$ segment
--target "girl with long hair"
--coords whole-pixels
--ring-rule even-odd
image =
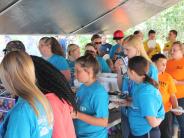
[[[164,108],[162,102],[162,98],[160,93],[158,89],[158,82],[157,82],[153,79],[147,75],[147,73],[149,69],[149,63],[144,57],[140,56],[136,56],[130,59],[129,58],[128,67],[128,75],[130,79],[134,81],[137,85],[133,90],[132,97],[132,101],[128,101],[124,103],[124,104],[128,106],[128,118],[130,126],[131,131],[130,138],[150,138],[148,137],[155,138],[159,138],[160,136],[160,132],[158,127],[163,119],[164,119],[164,113],[165,115]]]
[[[0,129],[0,133],[2,137],[11,138],[50,138],[52,135],[53,119],[53,115],[51,107],[49,103],[46,98],[36,85],[35,82],[36,82],[34,66],[30,56],[24,52],[18,51],[14,51],[7,54],[2,61],[0,67],[0,77],[3,84],[7,91],[11,92],[13,95],[18,96],[18,101],[12,109],[7,115]]]
[[[67,60],[68,64],[70,69],[71,75],[70,85],[73,86],[74,86],[74,82],[75,78],[74,74],[75,60],[80,57],[80,47],[78,45],[74,44],[69,44],[67,48],[68,57]]]
[[[72,91],[69,84],[65,78],[63,74],[61,74],[59,70],[56,69],[53,65],[41,58],[36,56],[31,56],[35,67],[35,72],[37,81],[37,85],[40,89],[46,96],[50,103],[51,104],[54,115],[54,122],[52,138],[75,138],[75,129],[74,129],[72,117],[70,113],[74,110],[77,111],[77,110],[74,93]]]
[[[124,42],[124,51],[126,56],[127,54],[128,60],[133,57],[137,56],[141,56],[148,60],[149,64],[149,68],[148,72],[146,72],[148,76],[152,78],[157,81],[158,81],[158,73],[157,68],[153,65],[146,52],[144,48],[142,39],[140,37],[133,35],[129,35]],[[124,62],[120,59],[118,59],[115,64],[116,70],[118,70],[117,80],[119,88],[122,92],[123,93],[128,93],[130,97],[131,98],[133,91],[137,86],[137,84],[133,81],[131,80],[127,77],[122,77],[121,70],[122,70],[121,67],[124,63],[124,68],[125,66],[128,70],[128,64]],[[123,125],[122,126],[122,138],[128,138],[130,130],[127,116],[127,112],[126,108],[122,107],[122,116],[121,121],[122,119],[122,124],[125,124]]]

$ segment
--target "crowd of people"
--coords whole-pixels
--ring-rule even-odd
[[[5,55],[0,65],[0,77],[2,84],[16,99],[16,103],[6,116],[0,126],[0,133],[1,137],[10,138],[80,138],[107,138],[108,134],[107,125],[108,127],[109,112],[108,108],[109,102],[109,97],[108,93],[104,87],[98,80],[98,73],[117,73],[117,84],[122,94],[125,93],[129,96],[121,102],[116,102],[121,108],[121,116],[122,138],[172,138],[174,124],[177,120],[180,131],[180,138],[184,138],[184,114],[181,112],[184,107],[184,45],[179,41],[177,41],[177,30],[170,30],[168,35],[167,42],[162,50],[159,44],[156,40],[156,31],[151,29],[148,33],[148,39],[143,42],[143,33],[140,31],[136,31],[132,34],[126,37],[120,29],[113,33],[113,38],[116,44],[113,46],[108,43],[102,43],[102,37],[98,34],[94,34],[91,38],[91,43],[86,43],[84,55],[80,55],[80,46],[73,44],[68,44],[66,57],[57,39],[53,37],[44,37],[40,39],[38,47],[42,57],[27,54],[24,44],[20,40],[10,41],[4,50]],[[80,84],[79,88],[74,90],[76,79]]]

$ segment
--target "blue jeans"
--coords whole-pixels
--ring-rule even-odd
[[[121,110],[121,122],[122,134],[122,138],[128,138],[130,133],[130,128],[128,119],[127,114],[127,108],[126,107],[122,107]]]
[[[161,134],[161,138],[172,138],[172,134],[173,124],[173,116],[172,111],[171,113],[170,111],[166,113],[165,116],[164,120],[162,121],[159,127],[160,129]]]
[[[159,127],[155,127],[157,128],[152,128],[149,133],[146,134],[141,136],[133,136],[131,133],[129,138],[160,138],[160,132]],[[166,138],[166,137],[165,136],[165,138]]]
[[[182,115],[178,116],[176,116],[179,126],[180,130],[180,138],[184,138],[184,112]],[[184,110],[184,98],[180,98],[182,99],[178,99],[178,105],[182,107]]]

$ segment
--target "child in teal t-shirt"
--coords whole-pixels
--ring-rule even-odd
[[[140,136],[144,137],[145,136],[151,135],[151,137],[160,137],[159,129],[158,127],[163,119],[164,119],[164,113],[165,115],[164,109],[162,103],[162,98],[158,89],[158,83],[148,75],[147,74],[148,71],[150,66],[149,67],[149,62],[143,57],[139,56],[135,56],[129,60],[128,69],[128,75],[130,79],[134,82],[134,84],[131,89],[131,95],[132,101],[128,101],[122,104],[128,106],[128,118],[130,126],[131,132],[131,136],[129,137],[135,137],[135,138]]]
[[[9,111],[3,122],[0,127],[0,137],[5,138],[52,138],[53,121],[54,119],[52,109],[48,101],[36,85],[36,80],[34,66],[33,62],[30,56],[24,52],[18,51],[12,51],[7,54],[3,59],[1,63],[0,72],[0,78],[4,87],[8,91],[13,95],[17,96],[18,100],[14,107]]]
[[[108,110],[108,103],[109,101],[108,94],[102,85],[96,80],[96,76],[99,71],[99,65],[95,57],[89,54],[88,54],[84,56],[83,56],[76,60],[75,69],[76,77],[79,81],[83,83],[78,90],[76,95],[77,99],[77,103],[79,110],[77,113],[73,112],[74,123],[76,132],[78,138],[106,138],[108,137],[107,133],[108,115],[109,115]]]

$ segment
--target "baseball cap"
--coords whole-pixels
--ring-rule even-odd
[[[124,33],[120,30],[116,30],[113,35],[113,39],[115,40],[122,39],[124,37]]]

